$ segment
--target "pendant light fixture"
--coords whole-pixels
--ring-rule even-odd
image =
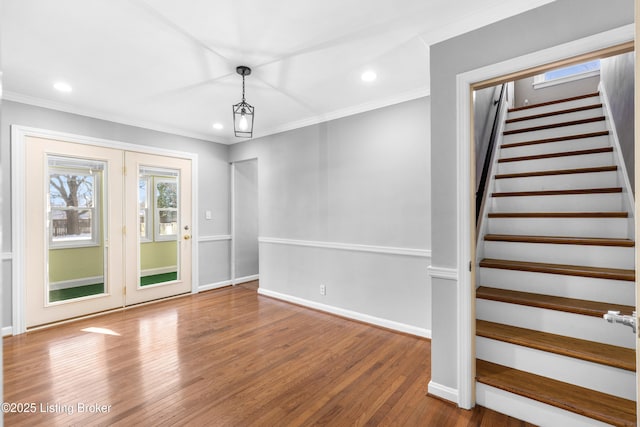
[[[245,76],[251,75],[251,69],[246,66],[238,66],[235,71],[242,76],[242,100],[240,103],[233,105],[233,116],[235,137],[240,137],[251,138],[253,131],[254,111],[254,107],[249,104],[245,101]]]

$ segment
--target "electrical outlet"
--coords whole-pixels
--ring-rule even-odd
[[[326,296],[326,286],[323,284],[321,284],[320,287],[320,294],[324,296],[325,294]]]

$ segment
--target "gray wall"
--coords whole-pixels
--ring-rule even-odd
[[[456,213],[457,209],[456,138],[456,75],[468,71],[632,23],[634,19],[634,0],[559,0],[547,5],[434,45],[430,48],[431,100],[434,107],[431,111],[431,173],[434,178],[431,182],[431,202],[433,266],[444,268],[456,268],[458,244]],[[434,278],[432,282],[433,313],[432,336],[432,382],[457,389],[457,327],[456,323],[457,285],[454,280]],[[576,11],[580,11],[580,19],[576,19]]]
[[[48,109],[3,100],[1,113],[0,150],[0,161],[2,165],[2,193],[4,197],[2,208],[3,233],[2,240],[3,252],[11,252],[11,209],[10,142],[10,126],[14,124],[142,145],[197,153],[199,157],[198,194],[199,203],[198,224],[200,236],[230,235],[229,224],[229,176],[228,147],[217,143],[184,137]],[[199,263],[200,267],[199,276],[200,285],[220,282],[230,279],[229,264],[229,241],[200,242]],[[2,270],[3,312],[2,326],[12,326],[12,298],[10,261],[4,261]],[[212,211],[213,220],[205,220],[204,213],[206,209]]]
[[[530,105],[566,98],[580,94],[594,93],[598,91],[598,85],[600,80],[600,76],[592,76],[556,85],[535,89],[533,86],[533,77],[519,80],[515,82],[515,107],[521,107],[525,105],[525,100],[528,100],[528,105]]]
[[[612,117],[615,125],[630,182],[633,189],[635,185],[634,178],[634,100],[635,54],[631,52],[626,54],[607,58],[601,60],[601,80],[607,94],[610,105]]]
[[[234,145],[230,152],[230,161],[257,157],[259,165],[259,224],[261,237],[301,241],[309,246],[260,242],[260,288],[424,329],[431,329],[428,272],[429,258],[317,247],[317,242],[430,250],[430,242],[429,97],[408,102],[341,119]],[[319,289],[321,283],[327,286],[327,295],[321,297]]]
[[[234,192],[235,240],[235,279],[259,274],[258,243],[258,161],[254,159],[235,163],[234,186]]]
[[[494,120],[499,105],[493,102],[499,99],[501,86],[495,86],[493,87],[485,88],[474,92],[474,141],[476,165],[476,177],[475,182],[477,188],[479,185],[483,167],[487,152]]]

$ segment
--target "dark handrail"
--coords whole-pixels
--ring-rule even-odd
[[[491,133],[489,143],[484,161],[482,172],[480,179],[478,188],[476,192],[476,224],[477,224],[480,216],[480,212],[487,182],[489,170],[491,164],[493,151],[497,137],[497,132],[499,124],[499,119],[502,101],[506,91],[506,84],[503,84],[501,88],[499,99],[493,103],[498,106],[497,107],[495,114]]]

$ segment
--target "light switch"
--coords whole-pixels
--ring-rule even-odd
[[[212,218],[212,212],[210,210],[206,210],[208,211],[205,211],[205,219],[207,220],[211,220]]]

